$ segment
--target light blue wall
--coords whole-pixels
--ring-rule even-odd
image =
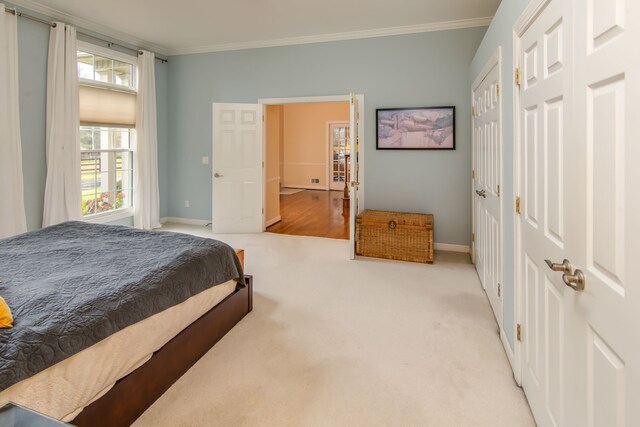
[[[46,145],[45,141],[46,103],[46,81],[48,46],[50,27],[24,18],[18,18],[19,72],[19,93],[25,199],[25,206],[29,230],[40,228],[42,223],[43,202],[46,176]],[[159,168],[166,169],[168,162],[168,150],[167,119],[168,109],[167,102],[168,66],[156,61]],[[167,190],[167,175],[160,175],[161,216],[166,216],[168,203]],[[22,8],[17,8],[32,15],[51,20],[50,18],[26,10]],[[92,39],[85,39],[89,42],[98,43]]]
[[[514,314],[515,304],[514,281],[514,226],[513,215],[515,203],[514,198],[514,130],[513,97],[514,93],[513,26],[529,2],[529,0],[503,0],[497,11],[471,64],[469,78],[471,85],[498,47],[502,45],[503,61],[503,87],[502,91],[503,113],[503,173],[502,194],[504,205],[503,219],[504,223],[503,247],[504,253],[503,278],[503,327],[512,349],[514,345],[515,318]]]
[[[469,90],[468,66],[487,27],[348,41],[170,57],[169,66],[169,216],[210,220],[212,200],[211,166],[201,165],[200,158],[212,154],[212,102],[239,102],[254,103],[261,98],[347,94],[353,91],[365,95],[365,208],[434,213],[436,218],[435,237],[437,242],[469,245],[471,233],[470,176],[471,167]],[[376,151],[375,146],[375,109],[389,107],[456,106],[456,151]],[[184,200],[190,200],[190,208],[185,208]]]

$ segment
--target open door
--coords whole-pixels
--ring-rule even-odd
[[[212,229],[214,233],[242,233],[263,231],[263,157],[262,128],[263,106],[259,104],[233,104],[213,103],[213,188]]]
[[[359,124],[359,111],[358,100],[355,94],[352,93],[350,97],[350,138],[349,142],[351,181],[348,185],[350,186],[350,240],[349,253],[350,259],[355,259],[356,250],[355,243],[355,226],[356,228],[355,218],[359,213],[358,191],[360,175],[358,153],[359,135],[360,131]]]

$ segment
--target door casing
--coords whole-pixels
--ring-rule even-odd
[[[471,88],[471,93],[472,107],[475,107],[475,93],[494,67],[498,67],[498,82],[499,88],[502,88],[503,82],[503,73],[502,48],[500,45],[494,52],[489,60],[478,75]],[[504,290],[504,199],[502,189],[499,198],[500,221],[499,228],[499,240],[498,279]],[[498,181],[502,187],[504,175],[503,143],[503,104],[502,99],[503,91],[499,89],[498,101],[499,117],[499,125],[498,127],[499,139]],[[475,264],[476,243],[477,235],[476,224],[475,191],[475,183],[476,177],[472,176],[471,184],[472,216],[472,231],[476,239],[472,239],[471,248],[471,254],[472,260]],[[504,332],[503,321],[503,316],[500,316],[498,323],[500,333],[500,337],[507,352],[508,357],[512,366],[514,362],[513,357],[513,352]],[[472,130],[472,171],[477,174],[477,165],[475,164],[476,154],[476,139],[475,132]],[[504,299],[500,297],[500,304],[499,311],[503,313]],[[472,129],[475,129],[475,115],[472,119]]]

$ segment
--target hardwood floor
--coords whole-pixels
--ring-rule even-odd
[[[311,236],[340,239],[349,239],[349,209],[343,210],[342,191],[306,190],[292,195],[280,195],[280,201],[281,221],[267,228],[268,232],[283,234]]]

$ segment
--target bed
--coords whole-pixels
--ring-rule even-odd
[[[175,233],[143,231],[125,227],[69,222],[0,241],[0,293],[13,309],[15,320],[13,329],[0,330],[0,405],[11,401],[80,426],[129,425],[196,361],[252,309],[252,280],[244,276],[242,263],[234,250],[223,242]]]

